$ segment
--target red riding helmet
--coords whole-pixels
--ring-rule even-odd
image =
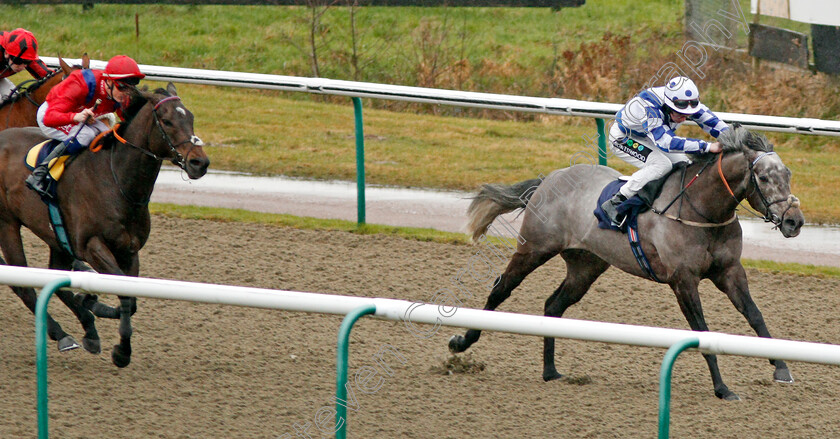
[[[5,51],[11,56],[13,60],[33,61],[38,59],[37,49],[38,45],[37,41],[32,33],[22,28],[19,28],[7,33],[0,43]]]
[[[140,70],[137,63],[130,57],[123,55],[118,55],[109,60],[102,75],[103,78],[135,85],[146,76]]]

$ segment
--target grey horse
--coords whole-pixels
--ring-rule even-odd
[[[724,153],[701,155],[687,170],[687,176],[700,175],[687,187],[677,171],[667,179],[653,208],[637,217],[642,248],[657,279],[671,287],[692,330],[707,331],[697,286],[702,279],[710,279],[730,300],[760,337],[771,337],[760,312],[750,295],[745,271],[741,263],[742,231],[734,212],[744,198],[786,237],[796,237],[805,221],[798,200],[790,191],[790,171],[773,151],[773,145],[763,136],[754,134],[742,127],[733,127],[719,137]],[[561,317],[566,309],[580,300],[595,280],[611,265],[636,276],[650,278],[637,262],[623,233],[598,228],[593,211],[602,188],[621,174],[606,166],[576,165],[555,171],[544,179],[534,179],[512,185],[487,184],[482,187],[470,204],[468,231],[478,241],[498,215],[525,208],[517,248],[504,272],[497,279],[483,309],[495,310],[531,272],[558,254],[565,260],[567,273],[561,284],[545,303],[545,316]],[[741,399],[724,384],[715,355],[703,354],[710,370],[716,397],[728,400]],[[543,379],[547,381],[560,378],[554,363],[554,338],[545,338]],[[464,336],[452,336],[448,346],[452,352],[463,352],[480,338],[480,330],[469,329]],[[783,360],[769,360],[775,366],[774,380],[792,383],[793,379]],[[672,200],[678,200],[669,211],[662,212]]]

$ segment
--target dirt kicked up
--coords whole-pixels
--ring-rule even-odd
[[[108,350],[117,340],[117,321],[97,320],[105,354],[94,356],[80,350],[62,354],[49,344],[50,436],[58,438],[315,438],[331,436],[335,388],[335,344],[341,317],[145,299],[134,317],[133,358],[126,370],[113,367]],[[657,429],[658,375],[664,350],[558,339],[557,369],[570,379],[543,383],[541,338],[488,332],[469,350],[464,367],[450,374],[442,364],[449,359],[447,338],[463,331],[445,327],[426,340],[415,336],[402,323],[363,318],[354,327],[351,344],[348,438],[568,437],[655,437]],[[307,231],[249,224],[155,218],[150,242],[141,253],[141,276],[149,277],[427,302],[463,269],[476,248],[339,232]],[[835,437],[840,435],[840,367],[788,362],[796,382],[788,385],[772,382],[773,367],[763,359],[719,355],[720,369],[729,387],[744,399],[736,403],[715,399],[706,363],[697,352],[680,355],[673,373],[671,437],[717,438],[740,437]],[[768,274],[748,271],[752,294],[774,337],[840,344],[840,280]],[[0,395],[0,438],[19,438],[36,436],[34,328],[32,315],[8,288],[0,297]],[[669,288],[610,269],[565,317],[686,329],[687,325]],[[565,276],[561,258],[556,258],[530,276],[500,310],[541,315],[544,302]],[[746,321],[710,282],[700,284],[705,314],[712,330],[753,336]],[[80,324],[57,299],[49,309],[66,330],[81,339]],[[475,279],[463,280],[473,297],[464,302],[465,307],[481,308],[490,290]],[[33,266],[45,267],[46,249],[26,234],[26,246]],[[113,306],[115,297],[101,298]]]

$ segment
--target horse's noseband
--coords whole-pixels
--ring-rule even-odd
[[[765,207],[764,221],[773,223],[777,227],[781,226],[785,216],[790,209],[799,207],[800,203],[798,198],[792,194],[785,198],[779,199],[769,202],[761,190],[759,185],[753,168],[754,168],[758,161],[765,157],[777,154],[771,151],[760,154],[751,162],[749,168],[751,180],[756,191]],[[781,218],[770,211],[770,206],[787,201],[788,205],[782,213]]]
[[[157,111],[161,104],[168,101],[176,100],[180,101],[180,96],[169,96],[158,101],[153,108],[153,112],[155,123],[161,134],[166,141],[173,156],[170,160],[174,164],[184,170],[186,170],[186,160],[185,156],[179,153],[176,148],[182,144],[189,143],[192,145],[186,154],[187,157],[194,147],[204,145],[203,141],[193,134],[190,138],[176,144],[172,142],[171,138],[167,134],[164,130]]]

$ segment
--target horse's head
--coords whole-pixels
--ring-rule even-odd
[[[144,112],[148,111],[148,117],[152,117],[154,126],[149,137],[149,148],[152,153],[161,158],[168,159],[184,170],[191,179],[198,179],[205,175],[210,161],[203,149],[204,143],[194,133],[194,116],[182,103],[173,84],[169,83],[166,89],[158,89],[153,93],[137,90],[130,92],[130,99],[131,103],[125,112],[127,119],[134,119]]]
[[[773,145],[766,137],[752,133],[739,125],[721,134],[719,140],[724,148],[724,152],[735,151],[741,151],[746,160],[750,175],[750,179],[746,198],[750,205],[764,216],[766,220],[776,225],[785,237],[794,237],[798,235],[805,219],[800,209],[799,199],[791,193],[790,186],[791,171],[785,166],[781,159],[774,151]]]

